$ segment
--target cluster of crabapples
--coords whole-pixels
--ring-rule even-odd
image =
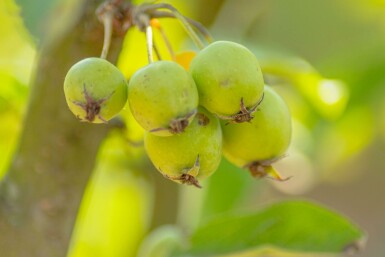
[[[117,68],[106,60],[98,58],[88,58],[77,63],[69,70],[64,83],[64,90],[69,108],[80,120],[96,123],[105,123],[119,113],[128,100],[132,114],[145,131],[144,143],[147,154],[154,165],[164,176],[178,183],[194,185],[200,188],[199,181],[215,173],[223,154],[230,162],[239,167],[248,168],[254,177],[262,177],[268,174],[272,163],[284,155],[289,145],[291,136],[291,118],[287,106],[281,97],[270,87],[265,85],[260,67],[256,58],[247,48],[236,43],[225,41],[216,41],[200,51],[192,60],[188,71],[176,62],[168,61],[158,61],[151,63],[137,71],[127,83],[125,78]]]

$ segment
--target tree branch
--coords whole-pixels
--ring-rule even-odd
[[[75,63],[81,59],[92,56],[99,56],[102,48],[103,36],[103,26],[96,20],[95,11],[100,1],[92,0],[85,0],[81,2],[82,14],[77,23],[59,40],[54,40],[52,45],[44,45],[38,62],[36,75],[31,88],[31,93],[18,149],[14,156],[14,160],[0,188],[0,251],[2,256],[14,257],[50,257],[65,256],[78,209],[84,190],[93,167],[98,147],[108,131],[108,125],[92,125],[80,122],[71,114],[66,105],[63,90],[63,83],[66,72]],[[122,40],[121,38],[113,38],[110,55],[112,62],[116,60]]]

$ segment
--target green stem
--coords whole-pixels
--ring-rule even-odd
[[[162,60],[162,58],[158,47],[154,39],[153,42],[153,49],[156,55],[158,60]]]
[[[158,29],[162,37],[163,41],[164,41],[169,53],[170,53],[171,59],[175,61],[176,59],[175,52],[174,52],[171,44],[166,34],[162,28],[160,26]]]
[[[199,37],[195,32],[186,19],[176,8],[169,4],[165,3],[160,3],[162,4],[154,4],[150,6],[149,5],[149,10],[163,9],[167,9],[172,12],[175,17],[176,18],[180,21],[183,27],[186,31],[189,36],[193,41],[196,46],[200,49],[203,49],[205,46],[201,39]]]
[[[210,33],[201,23],[194,20],[188,17],[186,17],[184,16],[187,22],[197,29],[205,39],[208,43],[212,43],[214,40],[214,39]],[[174,14],[169,12],[161,11],[154,11],[151,15],[155,18],[176,18]]]
[[[102,18],[104,27],[104,36],[103,47],[101,55],[101,58],[106,59],[107,59],[107,57],[110,46],[112,35],[112,26],[113,14],[112,12],[108,12],[104,14]]]
[[[153,63],[153,34],[152,27],[149,25],[147,25],[146,28],[146,40],[147,50],[148,60],[149,64]]]

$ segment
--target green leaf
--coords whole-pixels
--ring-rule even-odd
[[[257,213],[246,215],[230,216],[218,218],[208,223],[196,231],[191,238],[191,246],[188,252],[184,256],[208,256],[222,254],[232,254],[260,248],[272,247],[287,251],[306,252],[338,253],[359,248],[363,235],[362,231],[355,225],[341,215],[312,203],[301,201],[288,201],[273,205]]]
[[[256,185],[255,181],[252,180],[250,175],[247,170],[236,167],[230,163],[223,157],[221,163],[217,170],[210,179],[202,212],[202,217],[206,218],[210,218],[219,214],[231,212],[232,210],[236,209],[252,189],[255,189]],[[222,196],[226,195],[226,197]]]
[[[171,225],[164,225],[153,230],[149,235],[146,236],[140,245],[138,252],[136,256],[141,257],[164,257],[171,256],[173,252],[177,249],[181,248],[184,243],[184,236],[183,231],[181,231],[180,227],[175,226]]]
[[[25,25],[32,35],[39,38],[43,33],[44,28],[46,27],[45,22],[46,22],[50,12],[52,9],[60,0],[16,0],[16,3],[20,6],[21,10],[21,14],[24,20]]]
[[[88,5],[102,2],[102,0],[24,0],[6,0],[11,2],[15,1],[21,9],[20,12],[26,27],[32,36],[39,41],[45,40],[46,41],[56,40],[64,35],[66,31],[76,24],[82,13],[82,8]]]

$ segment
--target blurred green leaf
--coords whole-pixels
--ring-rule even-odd
[[[247,170],[236,167],[230,163],[223,157],[221,163],[218,169],[210,179],[202,213],[202,217],[211,217],[235,209],[250,190],[251,185],[255,185]],[[226,197],[222,196],[226,195]]]
[[[21,14],[24,20],[25,25],[32,35],[38,38],[43,34],[43,31],[46,26],[45,23],[49,14],[52,9],[60,0],[15,0],[18,5],[20,6],[21,10]]]
[[[207,180],[202,182],[203,190],[198,191],[194,188],[190,187],[184,187],[180,188],[179,195],[178,225],[182,226],[186,230],[192,232],[200,225],[216,216],[221,215],[224,213],[231,213],[232,210],[235,210],[244,203],[249,196],[254,193],[253,190],[259,191],[261,187],[255,187],[255,180],[251,179],[251,176],[248,171],[234,166],[223,157],[220,165],[215,173]]]
[[[327,181],[335,181],[344,182],[349,181],[349,177],[352,177],[353,173],[351,169],[341,169],[341,165],[346,165],[347,162],[355,157],[366,148],[368,148],[375,138],[375,124],[376,118],[372,110],[369,106],[361,105],[356,106],[352,106],[348,109],[343,117],[331,125],[327,124],[320,130],[317,136],[317,147],[318,168],[322,173],[322,178]]]
[[[180,249],[184,243],[184,235],[179,227],[171,225],[165,225],[156,229],[149,234],[142,242],[139,248],[137,256],[140,257],[163,257],[170,256],[176,249]]]
[[[345,110],[349,97],[349,91],[347,86],[342,80],[330,79],[325,78],[308,63],[301,59],[296,57],[292,58],[284,57],[278,59],[268,58],[261,58],[261,68],[265,75],[277,76],[291,84],[308,102],[323,118],[333,120],[341,116]]]
[[[136,252],[139,244],[146,233],[150,225],[153,199],[152,200],[153,191],[152,190],[153,186],[146,176],[144,171],[131,167],[124,148],[119,146],[117,142],[119,137],[113,132],[103,143],[99,151],[95,169],[85,192],[80,208],[71,240],[71,243],[67,257],[131,257],[136,256]]]
[[[5,75],[15,77],[21,84],[27,84],[30,78],[35,52],[34,46],[20,16],[20,12],[19,7],[15,4],[13,0],[7,0],[3,1],[0,1],[0,33],[1,37],[0,44],[0,77]],[[6,83],[2,83],[0,86],[2,88],[7,87]]]
[[[191,242],[191,247],[185,256],[208,256],[222,254],[232,254],[269,246],[289,251],[310,252],[338,253],[359,248],[359,243],[363,236],[362,231],[355,225],[342,216],[336,213],[312,203],[301,201],[286,201],[288,202],[279,203],[253,214],[223,217],[212,221],[199,229],[192,235]]]
[[[12,159],[12,155],[17,143],[20,129],[21,129],[21,124],[22,116],[27,96],[28,88],[11,75],[0,70],[0,145],[0,181],[5,173]]]

